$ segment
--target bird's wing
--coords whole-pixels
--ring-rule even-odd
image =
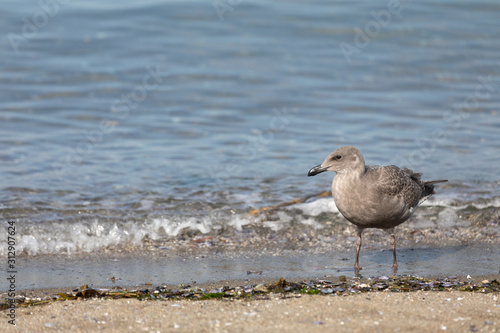
[[[398,197],[403,198],[406,204],[410,207],[414,207],[418,205],[422,194],[423,185],[421,185],[422,181],[420,179],[421,174],[415,173],[409,169],[401,169],[396,166],[392,165],[390,166],[368,166],[366,170],[365,176],[369,177],[373,185],[374,190],[383,195],[391,197]]]

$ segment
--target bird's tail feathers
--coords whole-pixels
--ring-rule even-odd
[[[430,185],[440,183],[446,182],[449,180],[435,180],[431,181],[425,181],[424,184],[426,185]]]
[[[424,186],[423,190],[422,197],[427,197],[431,195],[435,194],[434,188],[434,184],[438,183],[447,182],[447,180],[436,180],[432,181],[427,181],[423,182]]]

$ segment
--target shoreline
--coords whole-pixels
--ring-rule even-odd
[[[148,282],[138,282],[134,284],[120,284],[118,280],[115,285],[90,285],[86,284],[70,286],[64,286],[45,288],[27,288],[16,290],[16,296],[35,297],[41,297],[40,295],[55,296],[59,293],[65,293],[73,291],[80,290],[83,285],[90,289],[103,290],[138,290],[155,288],[161,286],[168,289],[191,288],[199,288],[208,290],[225,286],[231,288],[248,285],[273,285],[278,283],[282,278],[285,282],[292,283],[305,283],[313,281],[328,281],[334,284],[348,283],[361,284],[368,284],[374,281],[393,279],[406,279],[410,278],[421,279],[425,281],[438,281],[449,280],[474,285],[487,280],[500,282],[500,272],[496,274],[464,275],[451,275],[445,276],[435,275],[421,276],[417,275],[401,274],[382,275],[369,277],[365,277],[361,275],[355,276],[351,276],[341,273],[337,275],[295,278],[286,278],[286,276],[278,278],[271,278],[257,274],[248,276],[247,278],[233,279],[224,279],[199,283],[195,281],[184,281],[184,283],[174,284],[160,283],[162,284],[155,284]],[[4,289],[0,291],[0,301],[5,299],[8,290]],[[374,290],[366,290],[366,292],[374,292]]]
[[[349,277],[355,276],[353,266],[355,251],[351,248],[332,251],[314,248],[295,250],[282,250],[276,251],[269,249],[265,254],[263,249],[247,248],[234,251],[230,248],[212,247],[208,248],[201,244],[194,244],[186,251],[180,253],[174,250],[159,250],[153,254],[149,252],[121,253],[92,253],[69,256],[55,256],[17,257],[16,290],[44,289],[56,287],[76,288],[84,284],[109,288],[117,286],[131,286],[144,283],[173,285],[185,283],[211,283],[223,280],[231,281],[261,279],[274,280],[284,277],[290,280],[319,278],[334,279],[341,275]],[[490,244],[467,245],[446,247],[427,247],[417,243],[415,247],[402,247],[398,249],[398,258],[400,265],[397,273],[401,275],[412,275],[426,277],[444,277],[452,275],[465,276],[486,276],[500,273],[500,248]],[[392,258],[392,251],[379,244],[374,243],[366,246],[361,252],[362,276],[366,278],[394,274],[390,266]]]
[[[31,256],[21,255],[17,258],[19,284],[16,291],[17,300],[24,303],[14,308],[16,326],[7,325],[7,332],[21,329],[32,332],[65,331],[83,332],[100,330],[106,332],[140,331],[195,332],[294,332],[302,329],[317,332],[342,331],[346,332],[387,331],[404,332],[439,331],[462,332],[500,332],[500,274],[498,238],[481,228],[415,229],[411,226],[400,228],[398,247],[399,274],[394,276],[390,267],[392,255],[386,234],[378,229],[368,233],[361,253],[362,277],[356,277],[353,268],[355,250],[352,228],[343,228],[340,236],[298,226],[291,229],[274,233],[260,232],[254,228],[238,235],[212,236],[191,235],[168,240],[148,241],[141,247],[134,246],[118,251],[112,248],[88,253]],[[0,291],[0,303],[7,301],[5,291]],[[2,309],[7,324],[10,309]]]

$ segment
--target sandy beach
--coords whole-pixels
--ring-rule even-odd
[[[132,331],[137,332],[287,332],[309,331],[320,332],[342,331],[347,332],[438,332],[442,331],[455,332],[498,332],[500,328],[500,300],[498,294],[483,294],[460,292],[419,292],[408,293],[391,293],[385,292],[355,295],[342,297],[315,295],[305,295],[283,298],[277,295],[267,300],[251,301],[234,301],[216,300],[194,301],[187,300],[175,301],[141,301],[133,299],[107,300],[97,299],[57,302],[42,306],[17,309],[17,327],[1,324],[11,332],[17,331],[42,332],[87,332],[91,331],[112,332]]]
[[[15,319],[16,327],[8,324],[9,317],[4,316],[2,326],[10,332],[20,331],[39,332],[87,332],[91,331],[112,332],[134,331],[149,332],[292,332],[300,331],[325,332],[337,331],[350,332],[477,332],[498,332],[500,328],[500,292],[430,291],[395,292],[387,289],[383,291],[344,294],[270,293],[264,294],[258,298],[240,299],[176,299],[154,300],[92,298],[49,302],[43,305],[16,308]],[[70,291],[66,288],[45,290],[29,290],[22,292],[29,297],[53,295]],[[243,281],[221,282],[196,286],[207,290],[225,285],[238,286]],[[475,277],[476,280],[487,279],[491,281],[500,279],[500,275]],[[255,285],[266,281],[257,278],[251,282]]]

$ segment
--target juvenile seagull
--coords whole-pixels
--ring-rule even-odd
[[[362,241],[362,233],[365,228],[378,228],[387,231],[391,236],[391,243],[393,251],[394,262],[392,268],[397,272],[396,247],[394,228],[408,219],[419,205],[435,192],[433,184],[444,182],[448,180],[420,181],[421,173],[416,173],[407,168],[401,169],[395,165],[385,166],[365,166],[364,158],[358,149],[353,146],[346,146],[338,149],[329,155],[323,163],[313,168],[308,173],[308,177],[327,171],[337,172],[332,184],[332,194],[336,205],[342,215],[357,227],[356,260],[354,267],[356,274],[362,269],[359,263],[359,257]]]

